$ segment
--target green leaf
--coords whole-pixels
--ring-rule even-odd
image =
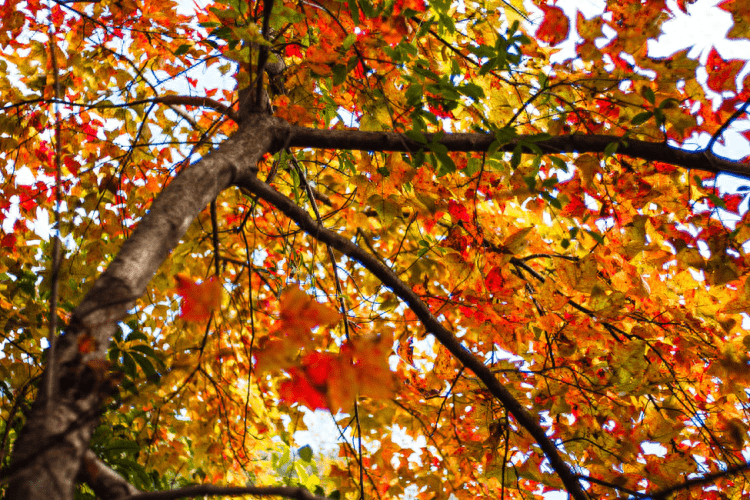
[[[125,338],[125,340],[129,342],[132,341],[141,341],[148,342],[148,340],[147,336],[143,333],[135,329],[129,333]]]
[[[471,83],[469,83],[459,88],[459,91],[468,97],[473,99],[478,100],[485,97],[483,89],[478,85]]]
[[[134,379],[136,375],[136,365],[132,355],[125,351],[122,352],[123,362],[122,366],[124,372],[130,379]]]
[[[359,9],[358,5],[357,0],[347,0],[348,5],[350,14],[355,24],[360,24]]]
[[[566,162],[562,159],[558,157],[552,156],[549,157],[554,167],[559,169],[567,173],[568,171],[568,166]]]
[[[356,42],[357,38],[355,33],[349,33],[344,40],[342,44],[342,49],[347,50]]]
[[[191,45],[185,44],[181,44],[174,53],[175,56],[180,56],[186,53],[191,49]]]
[[[650,87],[644,86],[643,88],[642,86],[641,94],[647,101],[653,105],[655,102],[655,95],[653,91]]]
[[[514,170],[519,166],[521,159],[522,152],[522,148],[521,145],[518,145],[514,148],[510,163],[511,168]]]
[[[308,445],[301,447],[298,451],[298,453],[301,459],[306,462],[310,462],[311,461],[313,456],[313,452],[312,448]]]
[[[719,208],[726,209],[726,204],[724,200],[720,197],[713,193],[710,192],[706,195],[714,206]]]
[[[425,136],[422,132],[415,130],[411,130],[404,132],[405,136],[415,142],[421,144],[427,144],[427,140]]]
[[[598,244],[602,244],[603,245],[605,243],[603,235],[600,234],[594,231],[589,230],[585,230],[587,234],[589,234]]]
[[[634,116],[631,120],[631,124],[636,126],[644,123],[650,119],[653,115],[653,112],[649,111],[644,111]]]
[[[412,84],[406,89],[405,96],[407,100],[407,104],[410,106],[414,106],[419,103],[422,99],[424,94],[423,93],[422,86],[417,84]]]
[[[338,86],[344,82],[348,73],[347,67],[341,64],[337,64],[331,67],[331,71],[333,75],[332,82],[334,86]]]
[[[613,156],[616,152],[618,148],[619,144],[618,142],[612,142],[605,147],[604,153],[606,157]]]

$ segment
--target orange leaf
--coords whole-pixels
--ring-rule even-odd
[[[558,44],[565,40],[568,36],[570,28],[569,20],[561,8],[554,6],[548,6],[543,4],[538,7],[544,12],[545,16],[543,21],[539,27],[536,33],[537,38],[553,46]]]
[[[287,328],[299,332],[300,330],[306,332],[319,325],[328,325],[337,322],[339,318],[338,313],[329,306],[319,303],[315,299],[298,288],[294,287],[289,287],[282,293],[280,304],[281,319],[279,328]]]
[[[180,317],[187,321],[204,321],[208,319],[213,311],[220,307],[223,287],[220,282],[216,281],[213,277],[200,284],[196,283],[189,278],[178,274],[175,278],[177,282],[176,292],[183,298],[182,309]]]

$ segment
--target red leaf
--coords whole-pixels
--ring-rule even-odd
[[[329,353],[322,353],[317,351],[313,351],[304,358],[302,362],[307,376],[312,384],[319,387],[324,386],[332,371],[336,359],[334,355]]]
[[[571,195],[570,202],[566,205],[560,215],[566,216],[581,217],[590,209],[586,205],[582,197],[574,195]]]
[[[296,44],[290,44],[285,47],[285,55],[288,57],[296,56],[301,58],[302,56],[299,46]]]
[[[208,280],[200,284],[196,283],[189,278],[178,274],[175,278],[178,284],[176,290],[178,294],[183,298],[181,318],[187,321],[204,321],[208,319],[213,311],[219,308],[221,304],[221,298],[222,288],[221,284],[212,277]]]
[[[15,247],[16,243],[16,237],[14,234],[10,233],[3,236],[2,240],[0,240],[0,246],[11,249]]]
[[[327,409],[328,407],[324,390],[315,387],[301,370],[294,368],[289,370],[292,379],[281,383],[279,387],[279,394],[282,401],[289,403],[298,403],[305,406],[311,410],[322,409]]]
[[[730,211],[735,213],[739,213],[739,206],[745,198],[745,194],[738,193],[737,194],[727,195],[723,197],[725,203],[726,209]]]
[[[745,64],[745,60],[724,60],[719,54],[717,50],[713,48],[710,53],[707,60],[706,67],[708,74],[708,87],[716,92],[729,91],[734,91],[736,88],[735,80],[738,73]]]
[[[448,211],[454,220],[467,222],[471,222],[471,218],[468,212],[465,204],[461,204],[451,199],[448,204]]]
[[[553,46],[558,44],[565,40],[569,35],[570,25],[569,20],[561,8],[554,6],[548,6],[543,4],[538,7],[546,14],[536,33],[537,38]]]
[[[499,291],[503,288],[505,281],[500,267],[496,266],[488,273],[485,279],[485,284],[487,287],[488,291],[493,292]]]

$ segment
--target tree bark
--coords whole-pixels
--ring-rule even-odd
[[[666,143],[652,142],[606,135],[593,135],[573,134],[553,137],[543,140],[530,136],[519,136],[497,146],[497,151],[512,152],[519,144],[524,153],[533,153],[528,144],[536,145],[544,154],[583,153],[603,153],[610,144],[619,143],[615,154],[651,161],[657,161],[689,169],[694,169],[716,173],[728,172],[750,179],[750,165],[718,156],[711,152],[702,150],[691,152],[672,147]],[[430,150],[423,144],[415,141],[403,134],[392,132],[371,132],[345,129],[323,130],[298,127],[293,126],[288,147],[318,148],[323,149],[348,149],[352,150],[416,152],[421,149]],[[427,143],[437,143],[443,145],[451,152],[483,152],[489,150],[496,138],[491,133],[457,133],[453,134],[424,134]]]

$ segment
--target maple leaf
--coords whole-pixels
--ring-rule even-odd
[[[536,33],[537,38],[553,46],[557,45],[569,37],[570,25],[570,21],[561,8],[554,6],[550,6],[542,4],[538,6],[544,13],[544,18]]]
[[[321,325],[329,325],[337,322],[340,318],[338,312],[334,309],[324,304],[319,303],[312,297],[297,287],[289,287],[282,294],[280,301],[280,320],[277,326],[278,329],[288,329],[294,332],[298,332],[306,334],[312,329]]]
[[[494,266],[487,275],[485,279],[485,284],[487,287],[488,291],[493,292],[499,291],[503,288],[505,281],[504,277],[502,275],[502,269],[498,266]]]
[[[328,404],[326,399],[325,388],[321,388],[314,385],[302,370],[298,369],[290,369],[289,372],[291,379],[283,382],[279,385],[279,394],[282,401],[289,403],[298,403],[303,405],[311,410],[324,409],[328,408]]]
[[[739,214],[739,207],[742,202],[745,198],[745,195],[740,193],[735,194],[722,196],[727,210],[735,213]]]
[[[708,56],[706,67],[708,74],[707,86],[716,92],[729,91],[734,91],[736,88],[736,77],[739,72],[745,65],[745,61],[741,60],[725,60],[721,57],[716,49],[713,47]]]
[[[448,205],[448,211],[452,217],[456,221],[471,222],[471,217],[468,212],[467,208],[465,204],[459,203],[454,200],[449,200]]]
[[[190,278],[178,274],[175,278],[177,282],[176,292],[183,298],[180,317],[187,321],[198,322],[208,320],[212,313],[221,306],[223,288],[220,282],[213,277],[199,284],[195,282]]]

